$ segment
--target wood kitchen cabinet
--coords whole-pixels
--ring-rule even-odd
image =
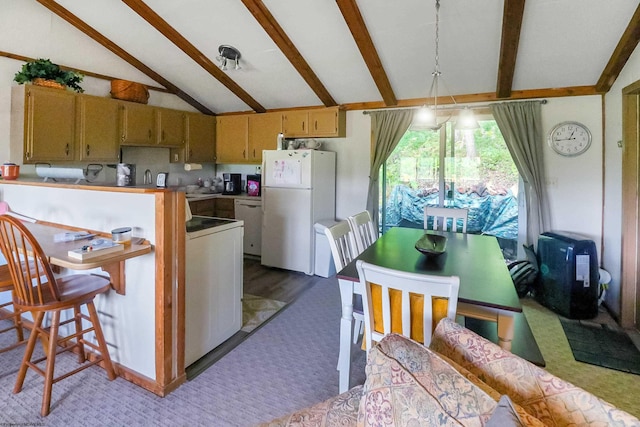
[[[264,113],[260,114],[248,115],[248,163],[262,163],[262,150],[275,150],[277,147],[278,134],[282,133],[283,129],[282,120],[283,122],[282,113]]]
[[[213,215],[217,217],[224,218],[235,219],[235,209],[234,198],[215,198],[215,215]]]
[[[156,146],[156,112],[154,108],[141,104],[130,102],[120,102],[120,122],[119,126],[120,132],[120,145],[147,146]]]
[[[229,116],[221,116],[217,117],[216,130],[216,163],[247,163],[248,133],[249,126],[248,115],[231,115]]]
[[[346,113],[338,107],[332,107],[328,108],[307,110],[294,110],[283,113],[283,132],[285,137],[342,137],[346,136]]]
[[[212,198],[211,199],[197,200],[191,200],[188,202],[192,215],[207,216],[211,217],[215,216],[216,199]]]
[[[214,162],[216,157],[216,118],[212,116],[194,113],[186,113],[185,121],[186,133],[186,144],[182,150],[171,149],[171,161],[184,163],[189,162]]]
[[[157,142],[156,140],[157,145],[165,147],[183,147],[185,144],[185,140],[186,128],[185,130],[186,113],[182,111],[174,110],[163,108],[155,108],[157,128],[156,127]]]
[[[118,103],[108,98],[84,95],[78,95],[77,100],[76,118],[77,144],[78,148],[77,159],[82,161],[95,162],[119,162],[119,145],[118,118]]]
[[[20,85],[12,88],[11,127],[11,153],[12,161],[20,163],[30,163],[75,160],[75,106],[76,98],[74,93],[63,90],[30,85]]]

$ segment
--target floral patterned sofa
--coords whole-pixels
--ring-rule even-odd
[[[446,318],[437,325],[429,348],[400,335],[389,335],[370,351],[367,363],[365,383],[326,401],[298,411],[268,423],[263,426],[418,426],[438,425],[449,426],[520,426],[640,426],[640,420],[585,391],[506,351],[469,330]]]

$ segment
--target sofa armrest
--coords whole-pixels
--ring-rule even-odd
[[[362,394],[362,386],[358,386],[318,404],[294,412],[267,423],[258,425],[261,427],[277,427],[294,426],[317,427],[342,426],[345,427],[356,426],[359,405]]]
[[[438,325],[434,332],[430,346],[431,349],[449,358],[474,374],[499,393],[508,395],[516,403],[522,406],[526,411],[546,424],[552,426],[575,425],[611,425],[634,426],[640,425],[640,420],[600,399],[584,390],[561,379],[517,356],[450,320],[445,318]]]

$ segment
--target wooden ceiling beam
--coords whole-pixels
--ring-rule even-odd
[[[121,0],[128,6],[193,60],[215,78],[219,81],[241,100],[256,112],[266,112],[265,108],[253,98],[214,63],[177,31],[172,27],[161,17],[141,0]]]
[[[498,98],[509,98],[511,94],[521,31],[524,13],[525,0],[505,0],[504,3],[501,41],[496,94]]]
[[[510,97],[507,99],[498,98],[496,93],[492,92],[484,93],[455,95],[456,104],[492,102],[498,102],[512,100],[522,100],[529,99],[595,95],[599,94],[595,86],[574,86],[576,87],[553,88],[512,91]],[[376,102],[350,103],[341,105],[345,110],[371,110],[389,108],[381,101]],[[398,100],[397,108],[418,107],[425,105],[425,103],[433,103],[433,99],[429,98],[417,98],[413,99]],[[451,99],[448,97],[439,97],[439,105],[451,106]]]
[[[83,75],[105,80],[116,80],[121,78],[96,73],[89,71],[67,66],[60,64],[56,64],[63,70],[68,71],[70,70],[78,72]],[[25,62],[31,62],[36,60],[38,58],[33,58],[11,53],[9,52],[0,51],[0,57],[4,57],[13,59]],[[146,87],[151,90],[168,93],[171,93],[165,88],[143,84]]]
[[[331,95],[314,72],[282,28],[261,0],[242,0],[242,2],[286,57],[324,105],[329,107],[338,105]]]
[[[640,41],[640,4],[631,18],[629,23],[601,75],[596,85],[597,92],[604,93],[609,91],[631,55],[634,51]]]
[[[393,106],[397,105],[397,100],[388,78],[372,40],[369,32],[355,0],[335,0],[357,45],[373,79],[384,101],[387,106]]]
[[[36,0],[42,5],[106,48],[155,81],[165,86],[168,90],[201,112],[205,114],[213,115],[213,112],[177,87],[137,59],[131,55],[83,21],[53,0]]]

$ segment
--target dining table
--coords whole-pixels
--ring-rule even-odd
[[[407,272],[444,276],[458,276],[460,280],[457,314],[473,318],[494,321],[497,329],[498,345],[509,351],[514,335],[514,318],[522,313],[522,307],[498,242],[495,236],[417,229],[413,228],[393,227],[384,234],[341,270],[337,274],[340,289],[342,308],[340,331],[340,351],[338,361],[338,369],[340,373],[340,393],[348,390],[349,384],[351,357],[351,343],[353,331],[353,306],[354,296],[363,292],[356,267],[356,261],[361,260],[379,266]],[[446,246],[443,252],[437,255],[423,253],[416,248],[416,242],[423,237],[425,233],[446,236]]]

